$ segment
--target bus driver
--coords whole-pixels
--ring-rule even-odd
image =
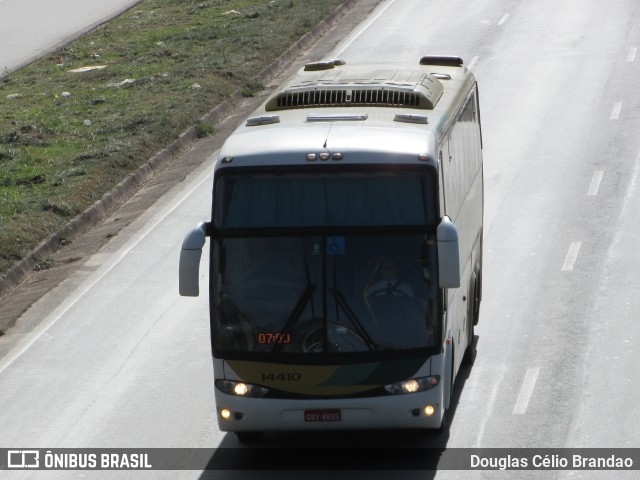
[[[387,259],[382,262],[380,269],[382,278],[369,287],[367,291],[367,296],[378,296],[382,295],[397,296],[401,296],[411,298],[415,297],[412,287],[407,283],[397,278],[397,269],[395,260]]]

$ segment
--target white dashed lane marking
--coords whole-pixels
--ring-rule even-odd
[[[603,175],[604,172],[601,170],[599,170],[594,172],[591,183],[590,184],[587,195],[590,196],[594,196],[598,194],[598,192]]]
[[[616,102],[613,107],[610,118],[612,120],[616,120],[619,118],[621,111],[622,106],[622,102]]]
[[[528,369],[515,405],[513,411],[513,415],[520,415],[525,414],[527,408],[541,367],[533,367]]]

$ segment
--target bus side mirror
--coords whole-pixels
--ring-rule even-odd
[[[189,233],[183,241],[179,265],[179,294],[182,296],[190,296],[195,297],[199,295],[199,269],[202,252],[206,237],[206,224],[202,222]]]
[[[437,228],[437,237],[439,284],[439,288],[459,288],[461,283],[460,274],[459,243],[457,226],[445,215]]]

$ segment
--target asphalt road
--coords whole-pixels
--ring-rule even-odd
[[[423,54],[456,54],[472,67],[479,82],[484,141],[485,183],[484,296],[478,334],[478,357],[472,370],[463,372],[455,392],[448,435],[385,433],[314,435],[267,435],[268,446],[477,447],[640,448],[640,415],[638,377],[640,334],[640,258],[635,248],[640,230],[640,86],[640,14],[636,0],[528,1],[493,0],[436,2],[420,0],[387,0],[328,54],[350,61],[417,61]],[[212,156],[207,161],[90,259],[77,274],[39,302],[0,343],[11,346],[0,362],[0,447],[238,447],[236,438],[217,431],[214,420],[206,297],[191,299],[177,297],[177,260],[183,235],[199,221],[209,218]],[[503,472],[408,472],[400,464],[397,471],[305,472],[305,478],[515,478]],[[300,478],[300,472],[172,472],[165,478]],[[519,471],[516,478],[612,478],[612,472]],[[615,478],[637,478],[633,472],[615,472]],[[14,478],[38,478],[38,471]],[[157,472],[130,478],[158,478]],[[122,478],[98,473],[95,478]]]
[[[67,43],[72,39],[122,12],[141,0],[93,0],[89,2],[81,0],[61,0],[51,1],[31,0],[0,0],[0,61],[0,78],[8,71],[12,71],[34,60],[43,54]]]

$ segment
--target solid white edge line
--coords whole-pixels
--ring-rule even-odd
[[[378,14],[359,27],[358,30],[339,44],[335,51],[334,58],[339,58],[351,45],[361,35],[376,21],[385,13],[388,8],[396,2],[396,0],[390,0],[387,4],[382,7]],[[338,51],[338,47],[340,50]]]
[[[605,173],[601,170],[599,170],[594,172],[591,183],[590,184],[587,195],[590,196],[594,196],[598,194],[599,187],[603,177],[603,173]]]
[[[640,150],[636,155],[630,182],[629,183],[625,190],[624,199],[621,208],[619,208],[618,223],[622,222],[623,219],[628,218],[632,215],[637,215],[637,203],[636,198],[638,194],[638,187],[640,184]],[[607,251],[607,255],[611,256],[616,249],[623,235],[621,229],[616,229],[614,236]]]
[[[533,367],[528,369],[523,382],[515,405],[513,411],[513,415],[520,415],[525,414],[527,408],[541,367]]]
[[[577,241],[571,243],[562,268],[562,271],[572,271],[574,267],[576,261],[581,247],[581,241]]]
[[[479,60],[479,56],[474,56],[470,62],[467,67],[470,70],[472,70],[475,65],[478,61]]]
[[[48,318],[35,327],[32,331],[25,335],[23,339],[0,359],[0,374],[12,364],[23,354],[44,334],[117,265],[150,233],[167,217],[174,211],[201,186],[204,182],[209,181],[213,174],[213,169],[207,169],[192,182],[193,187],[185,194],[167,205],[148,226],[123,246],[117,256],[110,264],[99,270],[95,274],[84,287],[77,290],[50,314]]]
[[[506,365],[501,365],[499,369],[499,375],[493,375],[492,378],[496,380],[486,403],[487,407],[484,410],[485,415],[482,419],[478,428],[477,435],[475,442],[471,447],[474,448],[481,448],[483,439],[487,424],[488,424],[494,408],[497,403],[497,400],[500,388],[505,377],[507,370]]]
[[[613,107],[612,112],[610,118],[612,120],[616,120],[619,118],[622,106],[622,102],[616,102]]]

